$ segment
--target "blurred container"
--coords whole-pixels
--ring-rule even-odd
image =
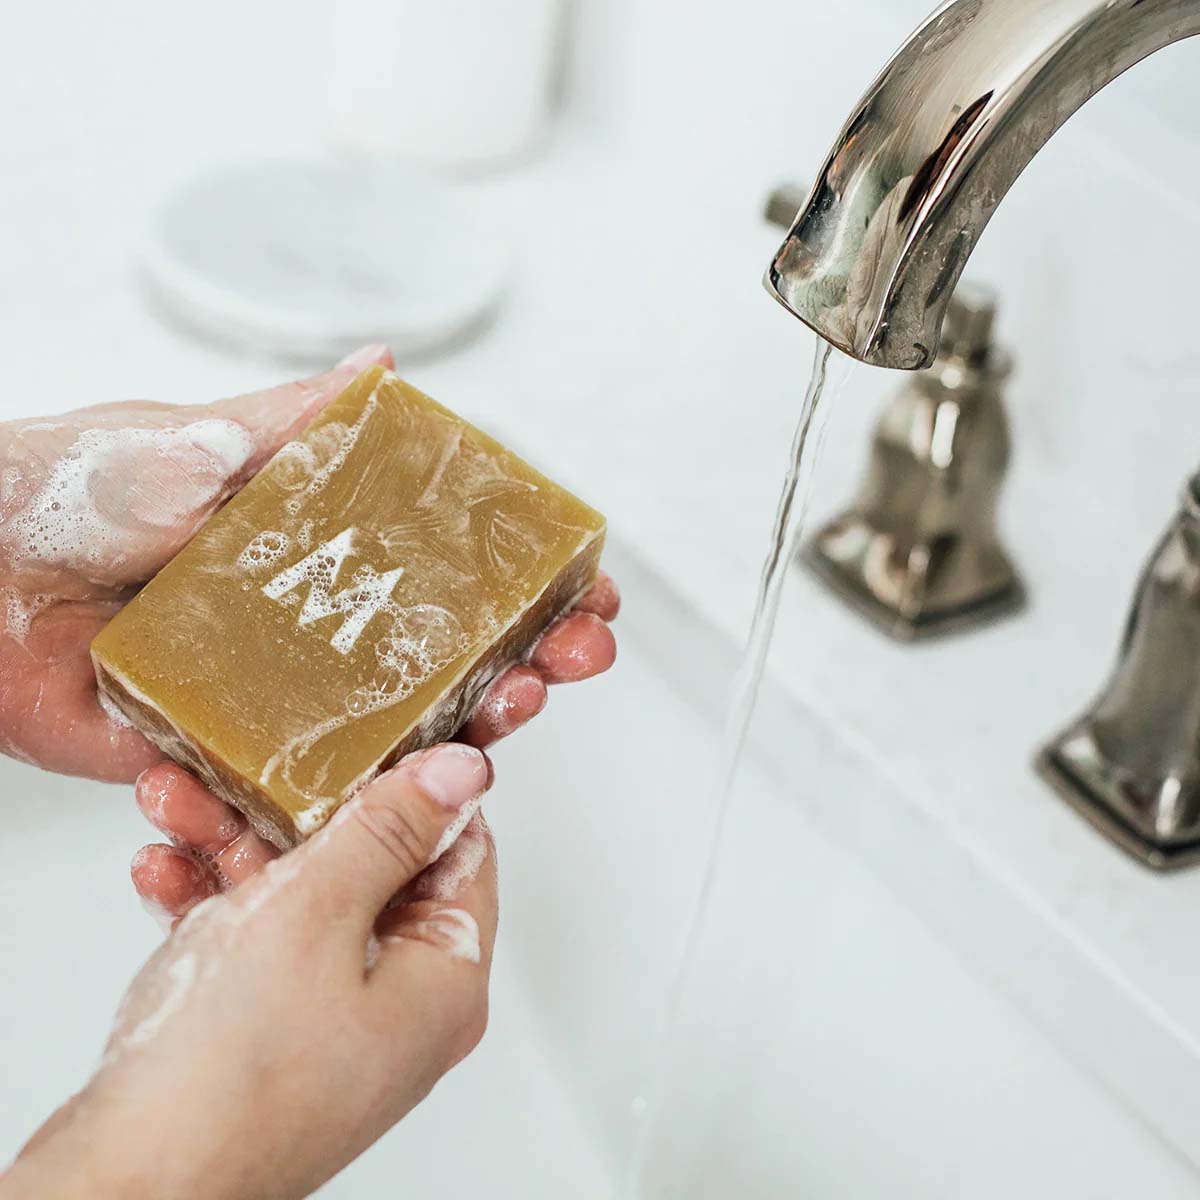
[[[564,0],[342,0],[333,19],[330,110],[334,135],[352,147],[444,168],[497,166],[529,149],[546,129],[559,65],[566,6]]]

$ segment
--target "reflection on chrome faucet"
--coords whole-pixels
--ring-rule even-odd
[[[1186,486],[1181,507],[1142,574],[1116,667],[1102,694],[1085,714],[1045,749],[1038,763],[1046,776],[1070,803],[1148,865],[1166,869],[1200,861],[1200,473]]]
[[[995,301],[989,289],[961,283],[948,308],[941,348],[932,369],[914,375],[886,408],[875,430],[868,472],[855,504],[819,531],[804,556],[820,577],[890,635],[906,640],[934,636],[974,626],[1014,611],[1022,605],[1025,590],[1001,544],[996,526],[997,501],[1009,458],[1009,430],[1001,389],[1010,369],[1009,357],[991,343]]]
[[[902,640],[930,637],[979,625],[1021,608],[1025,589],[1001,544],[996,525],[997,500],[1009,460],[1009,426],[1000,391],[1011,370],[1011,359],[991,341],[997,301],[989,288],[960,283],[946,311],[946,335],[932,369],[916,375],[886,409],[876,429],[868,473],[855,506],[817,533],[804,557],[825,582],[889,634]],[[767,198],[764,215],[769,222],[788,229],[806,194],[801,187],[791,184],[778,187]]]
[[[841,350],[864,363],[917,370],[934,364],[956,284],[980,236],[1011,184],[1058,128],[1088,99],[1129,67],[1168,44],[1200,33],[1199,0],[949,0],[927,19],[886,65],[847,120],[766,275],[764,284],[781,304]],[[1182,513],[1144,578],[1116,676],[1095,708],[1044,754],[1043,767],[1068,798],[1148,864],[1161,867],[1200,858],[1200,683],[1200,617],[1197,610],[1197,484],[1192,482]]]
[[[864,363],[899,368],[925,368],[933,362],[946,309],[961,271],[994,210],[1024,167],[1067,118],[1109,81],[1156,49],[1200,32],[1200,4],[1193,0],[955,0],[940,7],[893,57],[854,110],[835,143],[787,237],[767,270],[765,286],[782,304],[839,348]]]

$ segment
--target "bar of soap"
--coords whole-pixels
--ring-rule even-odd
[[[285,849],[318,829],[345,799],[402,755],[448,737],[463,723],[488,682],[525,653],[546,625],[573,605],[594,579],[604,539],[605,519],[491,439],[391,373],[376,367],[363,373],[294,442],[287,444],[93,640],[92,654],[101,693],[169,756],[197,773],[212,790],[245,813],[259,833]]]

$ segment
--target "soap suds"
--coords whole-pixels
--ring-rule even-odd
[[[321,793],[319,779],[307,785],[296,778],[297,770],[307,755],[325,737],[361,717],[391,707],[411,695],[414,690],[468,649],[468,639],[455,615],[437,605],[419,605],[407,608],[390,599],[377,607],[372,596],[368,615],[386,615],[392,622],[389,632],[375,643],[376,662],[379,668],[370,683],[353,690],[345,699],[345,712],[322,722],[288,742],[265,763],[259,782],[266,787],[276,772],[310,803],[294,817],[300,835],[307,836],[321,826],[343,798]]]
[[[380,385],[386,377],[386,372],[375,385],[354,425],[347,427],[344,423],[330,422],[303,442],[290,442],[282,448],[276,460],[302,490],[286,502],[285,508],[291,515],[298,513],[305,500],[324,489],[330,479],[342,466],[357,442],[363,430],[378,406],[377,398]]]
[[[125,729],[130,729],[134,728],[133,724],[125,714],[116,704],[110,695],[102,689],[97,689],[97,703],[111,724],[118,728]]]
[[[7,466],[0,473],[0,504],[7,504],[11,502],[17,493],[17,489],[23,478],[21,470],[15,466]],[[0,525],[4,520],[4,514],[0,512]]]
[[[470,822],[479,810],[482,800],[481,796],[468,802],[459,812],[443,833],[429,860],[427,865],[432,865],[438,862],[458,840]]]
[[[240,900],[249,890],[249,896],[230,906],[237,915],[231,923],[238,924],[261,909],[266,904],[278,896],[280,892],[292,884],[302,870],[302,855],[286,854],[267,863],[257,875],[252,889],[238,890],[235,894]]]
[[[452,901],[460,898],[476,879],[486,859],[491,841],[489,830],[481,815],[473,815],[462,832],[442,855],[435,855],[435,861],[418,876],[404,891],[405,901],[428,900]]]
[[[4,540],[10,548],[14,565],[32,564],[68,568],[102,567],[107,569],[128,553],[136,524],[168,528],[209,509],[224,495],[230,480],[251,458],[255,446],[247,430],[230,420],[205,419],[189,425],[159,429],[138,428],[85,430],[53,466],[40,490],[7,524]]]
[[[390,935],[384,940],[391,942],[419,940],[443,950],[451,957],[478,964],[481,960],[480,936],[477,923],[471,914],[461,909],[447,908],[439,910],[407,925],[405,932]]]
[[[4,628],[5,633],[19,643],[24,644],[37,614],[44,610],[55,602],[55,597],[42,593],[28,595],[13,588],[6,587],[0,590],[4,600],[5,621]]]
[[[373,970],[377,963],[382,949],[380,941],[373,931],[368,935],[365,952],[365,970],[368,974]]]
[[[144,1044],[154,1037],[171,1015],[182,1007],[197,975],[197,962],[195,954],[183,953],[176,956],[159,971],[160,978],[166,982],[156,1008],[127,1032],[122,1030],[122,1018],[129,998],[128,993],[116,1020],[116,1027],[104,1060],[109,1061],[125,1050]],[[139,980],[135,980],[133,987],[139,987]]]
[[[249,542],[239,555],[237,561],[238,566],[247,571],[265,570],[270,567],[287,552],[290,545],[290,539],[287,534],[281,531],[261,531]]]

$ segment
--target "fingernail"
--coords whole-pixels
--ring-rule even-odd
[[[433,747],[414,755],[404,764],[421,790],[431,799],[447,810],[457,812],[483,794],[488,785],[489,771],[486,756],[477,749],[459,743],[449,743]]]
[[[388,347],[381,343],[372,343],[358,349],[345,357],[336,364],[337,368],[352,368],[356,370],[362,370],[379,363],[389,355]]]

